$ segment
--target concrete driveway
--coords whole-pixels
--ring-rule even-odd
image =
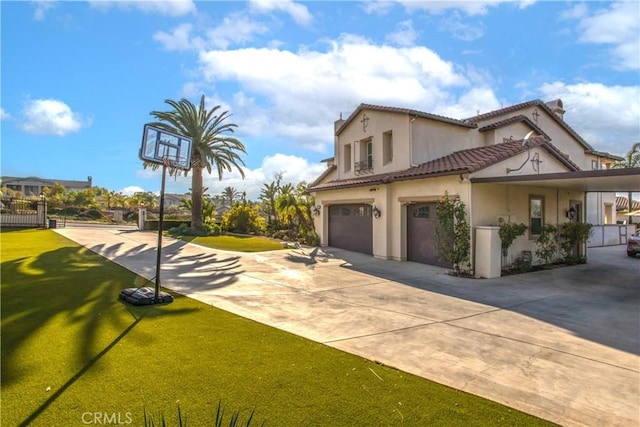
[[[507,405],[563,425],[614,426],[639,426],[640,418],[640,259],[628,258],[622,246],[589,249],[589,264],[495,279],[459,279],[447,275],[445,269],[414,263],[377,260],[372,257],[342,250],[293,249],[253,254],[220,251],[165,238],[163,244],[162,285],[172,290],[242,316]],[[113,227],[69,227],[55,231],[145,277],[155,276],[157,234]]]

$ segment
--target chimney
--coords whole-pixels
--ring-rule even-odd
[[[93,184],[92,186],[92,176],[88,176],[88,187],[91,188],[92,188]]]
[[[334,134],[338,132],[337,131],[342,125],[345,121],[342,117],[342,112],[340,112],[340,118],[334,122]]]
[[[550,101],[545,104],[552,110],[552,112],[555,114],[562,120],[564,115],[565,111],[563,107],[563,103],[561,99],[555,99],[557,100]]]

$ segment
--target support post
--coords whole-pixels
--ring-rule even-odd
[[[162,171],[162,179],[160,197],[159,211],[158,232],[158,245],[157,252],[156,269],[155,288],[154,303],[157,304],[159,303],[159,291],[161,280],[160,281],[161,265],[162,239],[163,226],[164,206],[165,183],[166,179],[166,170],[167,166],[163,164]]]

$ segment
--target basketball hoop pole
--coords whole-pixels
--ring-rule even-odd
[[[166,168],[167,170],[166,162],[164,162],[162,168],[162,179],[160,195],[159,213],[158,234],[158,245],[157,252],[156,269],[155,288],[154,303],[157,304],[159,303],[160,283],[161,261],[162,239],[163,224],[164,206],[165,183],[166,179]]]

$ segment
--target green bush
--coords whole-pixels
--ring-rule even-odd
[[[242,421],[240,417],[240,411],[234,411],[228,419],[227,417],[228,425],[230,427],[250,427],[252,424],[254,413],[253,409],[249,414],[246,421]],[[146,408],[144,411],[144,427],[167,427],[170,425],[162,413],[157,421],[153,414],[147,414]],[[215,414],[215,418],[212,418],[212,425],[216,427],[222,427],[225,420],[225,409],[220,400]],[[177,412],[177,427],[184,427],[188,426],[186,416],[184,418],[178,405]],[[264,421],[258,425],[265,426],[265,421]]]
[[[557,234],[558,228],[551,224],[545,224],[542,228],[535,245],[539,248],[534,253],[546,264],[550,264],[553,260],[557,251]]]
[[[266,221],[260,214],[259,207],[253,207],[247,204],[236,203],[236,204],[223,214],[221,226],[223,230],[244,234],[262,232],[266,227]]]
[[[581,251],[581,246],[585,244],[590,237],[593,225],[589,223],[568,222],[558,226],[558,236],[560,240],[560,248],[565,261],[572,264],[577,263],[585,263],[587,258],[579,253],[574,253],[575,248]]]

